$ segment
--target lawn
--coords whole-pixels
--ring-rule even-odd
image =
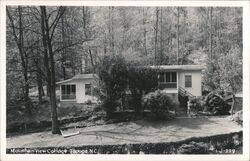
[[[7,140],[7,148],[24,147],[28,148],[29,147],[68,146],[95,145],[119,144],[136,143],[148,143],[165,142],[178,141],[186,139],[192,137],[200,137],[226,133],[235,132],[242,130],[241,126],[238,125],[230,120],[229,117],[212,117],[188,118],[176,118],[170,121],[152,122],[146,121],[144,120],[102,125],[82,128],[72,129],[63,132],[68,133],[80,131],[80,134],[78,135],[65,138],[59,135],[52,135],[50,131],[28,134],[16,136],[8,137]]]

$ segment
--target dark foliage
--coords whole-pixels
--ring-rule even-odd
[[[140,67],[134,64],[129,63],[121,56],[116,56],[112,57],[106,56],[100,65],[97,69],[98,73],[100,79],[99,88],[95,90],[103,104],[109,118],[115,110],[123,104],[130,104],[137,114],[141,113],[143,111],[142,100],[143,94],[147,93],[156,89],[157,85],[157,73],[150,68]],[[130,100],[126,100],[125,98],[130,98]]]
[[[153,119],[169,119],[170,114],[169,111],[174,109],[176,105],[176,104],[170,96],[169,96],[165,93],[159,90],[152,92],[146,95],[143,99],[143,105],[145,109],[150,109],[153,115]]]
[[[118,105],[119,107],[118,101],[121,99],[122,95],[127,87],[127,64],[124,58],[120,56],[115,56],[113,57],[109,56],[105,56],[100,64],[97,68],[98,75],[100,80],[99,87],[99,97],[103,103],[103,107],[104,107],[108,117],[111,117],[112,114],[115,110]]]
[[[194,112],[203,111],[204,109],[205,103],[202,97],[194,97],[196,98],[191,98],[189,99],[190,103],[190,108],[192,112]]]
[[[191,112],[198,114],[205,115],[228,115],[230,110],[230,106],[224,99],[223,95],[218,94],[220,93],[211,92],[205,97],[200,97],[190,98],[189,100],[190,104],[190,108]]]
[[[211,112],[212,115],[227,115],[231,113],[229,113],[230,109],[230,105],[225,102],[222,96],[219,95],[214,93],[209,93],[211,94],[207,95],[204,101],[205,101],[206,109],[206,111]]]
[[[138,114],[143,111],[142,106],[142,100],[143,94],[147,93],[151,91],[155,90],[158,84],[157,79],[157,72],[149,68],[138,67],[134,65],[133,65],[129,67],[128,76],[128,86],[131,93],[132,99],[132,103],[135,108],[136,113]]]

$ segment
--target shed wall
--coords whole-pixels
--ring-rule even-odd
[[[96,83],[95,79],[91,78],[89,78],[85,79],[73,80],[71,81],[66,83],[60,84],[62,85],[66,85],[73,84],[71,85],[75,84],[76,86],[76,102],[79,103],[84,103],[89,100],[94,101],[96,101],[96,97],[88,95],[85,95],[85,84],[89,84],[89,82],[92,86],[96,84]],[[70,100],[65,100],[59,99],[62,101],[72,101]],[[60,91],[60,97],[61,95],[61,89]]]

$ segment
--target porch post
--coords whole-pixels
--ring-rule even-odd
[[[179,82],[178,76],[179,78],[179,73],[180,72],[176,71],[176,76],[177,80],[176,78],[177,83],[176,81],[177,85],[177,91],[179,91],[179,85],[177,84],[179,84],[178,80]]]

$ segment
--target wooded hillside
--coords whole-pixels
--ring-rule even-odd
[[[43,95],[49,95],[52,106],[56,107],[55,82],[61,80],[70,78],[79,72],[90,73],[95,72],[99,63],[105,55],[122,55],[129,61],[142,65],[202,64],[207,66],[203,81],[206,90],[214,90],[221,89],[236,92],[242,89],[242,8],[228,7],[139,7],[89,7],[85,6],[79,7],[65,7],[59,6],[55,7],[37,6],[10,6],[6,8],[7,23],[6,21],[7,34],[6,38],[7,44],[7,102],[9,106],[16,100],[22,100],[25,104],[28,112],[32,105],[29,97],[29,89],[33,87],[38,87],[39,99],[41,101]],[[47,86],[47,93],[44,92],[43,86]]]

